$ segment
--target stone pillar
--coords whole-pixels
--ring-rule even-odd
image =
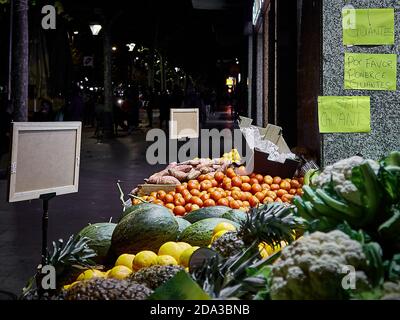
[[[394,53],[400,57],[400,5],[398,0],[354,0],[349,3],[356,8],[395,8],[395,45],[363,46],[344,47],[342,40],[342,25],[341,10],[350,2],[343,0],[323,0],[323,54],[322,91],[324,96],[371,96],[371,133],[357,133],[323,134],[321,138],[322,165],[330,164],[342,158],[346,158],[359,153],[369,158],[377,159],[393,150],[400,150],[400,99],[399,62],[397,76],[397,91],[344,90],[344,52],[365,53]]]

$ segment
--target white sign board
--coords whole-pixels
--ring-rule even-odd
[[[81,122],[15,122],[12,127],[12,140],[11,165],[9,191],[9,202],[14,202],[37,199],[42,195],[53,193],[59,195],[78,192],[79,169],[81,140]]]
[[[170,114],[170,139],[193,138],[199,138],[199,111],[198,107],[193,109],[171,109]]]

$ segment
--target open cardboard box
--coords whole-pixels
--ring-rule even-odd
[[[283,178],[290,178],[294,176],[300,164],[299,160],[286,159],[284,163],[268,160],[269,154],[255,148],[252,152],[252,154],[246,166],[247,173],[255,172],[264,175],[279,176]],[[244,117],[240,117],[239,127],[240,129],[250,127],[258,128],[262,137],[278,146],[278,151],[281,153],[289,153],[291,152],[282,134],[282,128],[271,124],[268,124],[265,128],[254,126],[252,126],[252,119]],[[246,150],[250,149],[246,141],[245,144]]]

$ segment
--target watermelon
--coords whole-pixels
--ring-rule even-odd
[[[120,220],[121,220],[130,213],[139,211],[146,208],[153,208],[158,205],[150,203],[143,202],[143,203],[136,205],[134,205],[125,209],[122,214],[121,213]]]
[[[244,211],[236,209],[231,209],[233,210],[228,211],[221,216],[221,217],[235,222],[239,224],[246,221],[247,215]]]
[[[191,223],[184,219],[180,217],[176,216],[175,218],[178,223],[178,239],[181,233],[182,235],[182,233],[185,229],[191,225]]]
[[[209,218],[207,219],[201,220],[191,225],[185,229],[179,238],[179,241],[186,242],[193,246],[206,247],[210,244],[212,237],[214,228],[221,222],[225,222],[229,223],[233,225],[237,228],[239,228],[238,224],[230,220],[221,218]]]
[[[96,252],[97,256],[93,259],[96,263],[103,264],[105,263],[108,255],[111,244],[111,240],[113,232],[117,224],[111,223],[94,223],[96,224],[91,224],[87,226],[80,231],[77,236],[80,237],[85,237],[91,240],[88,244],[89,247]]]
[[[128,253],[135,254],[143,250],[149,250],[157,252],[160,246],[166,242],[171,241],[176,241],[178,234],[179,226],[173,214],[165,207],[158,205],[154,205],[150,207],[144,207],[128,214],[118,223],[113,233],[111,249],[114,254],[118,256],[124,253]]]
[[[201,220],[211,218],[219,218],[226,212],[231,210],[231,208],[224,206],[214,206],[212,207],[205,207],[191,212],[184,216],[184,219],[190,222],[191,223],[195,223]]]

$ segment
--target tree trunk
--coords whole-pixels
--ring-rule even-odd
[[[114,135],[113,122],[113,99],[112,76],[112,56],[111,33],[111,24],[107,21],[104,26],[103,33],[103,43],[104,65],[104,97],[105,115],[104,124],[105,134],[107,137],[111,137]]]
[[[13,121],[19,122],[28,121],[28,72],[29,50],[28,21],[28,0],[14,0],[12,4],[14,7],[14,15],[15,13],[14,22],[15,29],[14,48],[14,55],[12,67],[13,77],[12,92]]]

